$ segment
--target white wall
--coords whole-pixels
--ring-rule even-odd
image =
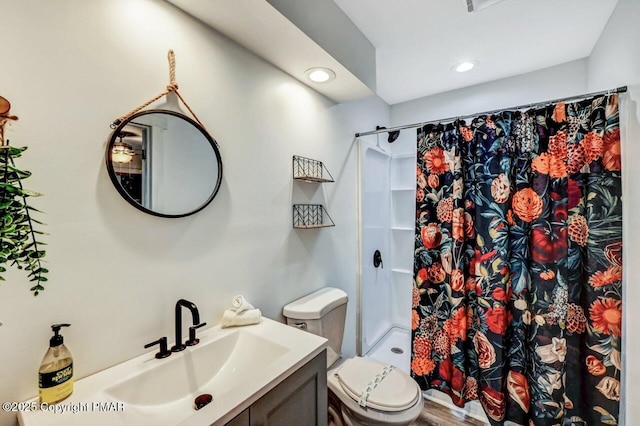
[[[636,225],[635,220],[640,210],[640,188],[637,177],[640,173],[640,110],[638,106],[640,99],[640,53],[638,49],[640,42],[640,3],[636,0],[619,0],[618,4],[593,51],[589,59],[588,70],[588,87],[590,91],[607,89],[618,86],[628,85],[628,94],[621,96],[621,120],[627,126],[622,128],[623,216],[624,265],[623,294],[623,312],[624,322],[622,360],[624,373],[622,379],[623,394],[622,404],[625,415],[624,424],[630,426],[640,424],[640,406],[635,401],[635,397],[640,391],[640,347],[637,343],[640,339],[640,329],[636,326],[640,318],[640,311],[633,306],[640,297],[640,289],[636,284],[636,277],[640,276],[640,263],[635,259],[640,251],[640,230]]]
[[[354,133],[389,121],[389,107],[377,97],[338,106],[161,0],[28,0],[3,3],[0,9],[3,31],[11,40],[3,45],[0,71],[1,95],[9,99],[20,120],[7,129],[7,137],[17,146],[28,145],[30,149],[18,164],[34,173],[26,185],[47,195],[33,203],[45,212],[50,276],[46,291],[34,299],[24,272],[10,270],[0,288],[0,342],[0,401],[22,400],[37,395],[37,369],[48,344],[51,323],[64,321],[73,324],[63,335],[73,354],[77,379],[143,353],[143,345],[161,336],[173,336],[173,306],[180,297],[197,303],[203,320],[215,325],[235,294],[242,293],[269,317],[281,320],[281,306],[328,283],[345,289],[350,297],[344,351],[349,356],[355,352],[356,199]],[[168,82],[166,54],[169,47],[176,51],[179,90],[220,144],[225,177],[218,195],[209,207],[194,216],[180,219],[163,219],[141,213],[124,201],[112,186],[104,166],[104,150],[110,134],[109,124],[117,117],[162,91]],[[307,231],[291,229],[292,201],[305,201],[305,197],[323,199],[337,227]],[[301,188],[292,183],[291,157],[294,153],[324,161],[337,182],[313,188]],[[14,424],[14,415],[0,413],[0,425]]]
[[[472,114],[487,111],[512,107],[530,103],[583,94],[587,88],[587,59],[581,59],[530,73],[421,98],[415,100],[392,105],[391,110],[391,126],[397,126]],[[416,129],[402,130],[398,139],[391,145],[394,153],[414,152],[416,144]]]

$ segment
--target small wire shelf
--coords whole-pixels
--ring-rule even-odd
[[[312,204],[293,204],[293,228],[300,229],[308,229],[328,227],[332,227],[336,225],[322,205]]]
[[[333,178],[327,169],[321,161],[295,155],[293,157],[293,178],[299,180],[312,183],[325,183],[334,182]]]

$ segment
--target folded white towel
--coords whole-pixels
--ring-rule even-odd
[[[261,318],[261,310],[253,308],[255,309],[250,309],[239,312],[230,309],[224,310],[223,317],[221,323],[221,328],[225,328],[229,327],[240,326],[255,324],[259,323]]]
[[[236,312],[240,313],[247,310],[251,310],[255,309],[253,305],[252,305],[248,302],[246,300],[242,295],[238,295],[233,298],[232,303],[233,308],[230,309]]]

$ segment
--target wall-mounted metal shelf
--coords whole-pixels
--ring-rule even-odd
[[[293,157],[293,178],[297,180],[301,180],[312,183],[325,183],[334,182],[333,178],[327,169],[321,161],[295,155]]]
[[[328,227],[333,227],[335,224],[323,206],[318,204],[293,204],[293,227],[297,229],[308,229]]]

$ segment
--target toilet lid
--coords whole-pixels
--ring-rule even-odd
[[[413,406],[419,398],[419,388],[417,384],[408,374],[397,368],[366,358],[356,357],[346,361],[340,369],[335,373],[343,391],[362,406],[390,412],[401,411]]]

